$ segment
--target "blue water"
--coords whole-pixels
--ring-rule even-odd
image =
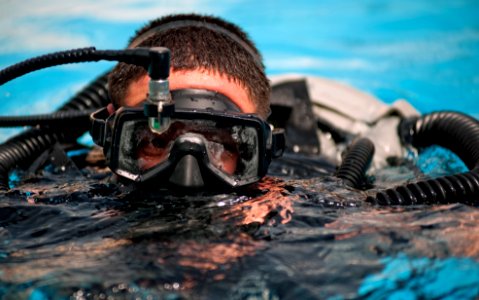
[[[167,194],[154,197],[130,196],[107,184],[90,179],[86,181],[76,169],[35,179],[3,196],[0,205],[0,296],[23,299],[113,298],[168,299],[190,298],[213,299],[346,299],[360,297],[374,299],[465,299],[478,297],[479,275],[479,216],[476,208],[463,205],[380,209],[363,206],[363,193],[346,190],[331,178],[318,172],[312,180],[300,181],[301,173],[287,173],[277,164],[272,166],[272,175],[290,174],[277,181],[268,179],[258,190],[244,194],[178,199]],[[242,26],[256,42],[264,56],[268,74],[303,73],[332,78],[366,91],[389,103],[403,97],[424,113],[440,109],[457,110],[479,117],[479,1],[332,1],[233,1],[226,3],[211,1],[181,1],[173,3],[154,1],[123,2],[113,1],[32,1],[0,2],[0,68],[42,53],[92,45],[100,49],[124,48],[130,35],[147,20],[171,12],[199,12],[219,15]],[[0,106],[4,114],[27,114],[53,111],[85,84],[113,65],[101,63],[64,66],[31,74],[0,87]],[[433,176],[461,171],[465,167],[440,150],[434,148],[416,162],[419,169]],[[17,131],[0,131],[0,141]],[[392,180],[386,170],[378,180]],[[415,177],[407,172],[399,179],[403,181]]]
[[[443,259],[413,258],[401,254],[395,257],[389,257],[382,260],[385,266],[384,270],[380,274],[376,274],[366,277],[358,292],[359,296],[366,296],[371,299],[419,299],[423,298],[442,299],[468,299],[473,298],[479,294],[479,287],[477,283],[479,280],[479,262],[468,258],[451,258]]]

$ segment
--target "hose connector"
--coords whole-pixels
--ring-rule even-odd
[[[154,47],[149,49],[150,59],[150,63],[148,69],[149,78],[150,76],[148,95],[147,100],[144,105],[144,110],[145,114],[148,118],[148,122],[151,130],[158,133],[162,133],[169,128],[171,121],[171,116],[174,112],[174,104],[171,97],[168,78],[169,77],[170,61],[170,53],[169,49],[162,47]]]

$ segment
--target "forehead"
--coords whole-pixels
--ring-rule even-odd
[[[187,89],[203,89],[223,94],[228,98],[245,113],[256,113],[257,111],[245,87],[237,81],[229,78],[222,74],[203,70],[193,70],[179,71],[171,70],[169,80],[170,90]],[[125,99],[121,105],[124,106],[138,106],[145,100],[148,92],[148,88],[149,76],[143,76],[138,80],[131,83],[128,87]]]

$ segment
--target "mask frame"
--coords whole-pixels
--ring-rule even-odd
[[[205,185],[219,185],[231,187],[241,187],[259,181],[266,173],[272,158],[280,157],[285,149],[284,130],[272,129],[271,125],[255,115],[229,111],[223,111],[191,109],[183,109],[176,107],[171,116],[171,120],[201,120],[219,122],[224,125],[235,126],[243,126],[254,129],[257,137],[257,144],[258,158],[255,174],[246,178],[239,178],[226,174],[211,163],[207,153],[205,142],[200,139],[185,139],[178,141],[181,137],[176,140],[171,148],[167,160],[140,174],[135,174],[121,167],[120,157],[122,132],[117,128],[122,128],[125,122],[146,119],[143,109],[137,108],[122,107],[110,116],[105,107],[91,115],[92,126],[91,134],[95,143],[102,147],[110,169],[116,174],[130,181],[138,183],[146,183],[156,180],[162,183],[168,183],[174,169],[180,159],[186,155],[193,155],[199,163],[202,175],[206,180]]]

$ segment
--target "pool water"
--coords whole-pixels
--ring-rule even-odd
[[[82,178],[75,167],[31,178],[25,183],[3,195],[0,205],[0,266],[0,294],[7,299],[308,299],[382,298],[389,296],[399,299],[433,298],[467,299],[479,296],[479,244],[478,212],[476,208],[460,204],[398,208],[372,207],[364,202],[365,193],[346,188],[335,178],[330,176],[331,170],[326,166],[309,162],[310,178],[299,180],[306,158],[293,154],[289,154],[272,166],[272,174],[253,187],[232,194],[204,195],[193,196],[174,194],[165,190],[153,193],[146,191],[133,191],[95,179]]]
[[[115,185],[72,166],[59,170],[48,170],[41,176],[32,176],[22,184],[0,196],[0,299],[237,299],[473,299],[479,297],[479,214],[475,207],[459,204],[406,207],[373,207],[365,203],[366,192],[345,188],[332,174],[335,170],[312,157],[289,154],[271,166],[269,175],[256,186],[230,194],[179,195],[165,190],[156,193],[134,191]],[[371,93],[389,103],[399,98],[406,98],[423,113],[441,109],[457,110],[479,117],[479,76],[479,6],[476,1],[331,1],[236,1],[226,4],[203,0],[172,4],[155,1],[124,2],[88,1],[58,3],[54,1],[1,2],[0,66],[4,67],[20,60],[46,52],[93,45],[101,49],[123,48],[130,34],[148,19],[167,13],[187,10],[219,15],[240,25],[251,35],[264,55],[268,74],[303,73],[336,79]],[[64,66],[27,75],[0,88],[0,104],[5,114],[22,114],[52,111],[93,78],[112,66],[103,63]],[[410,169],[388,168],[373,174],[379,187],[399,184],[417,177],[419,170],[432,176],[462,172],[465,166],[450,153],[433,147],[414,159],[415,167]],[[17,131],[6,130],[0,133],[3,141]]]

